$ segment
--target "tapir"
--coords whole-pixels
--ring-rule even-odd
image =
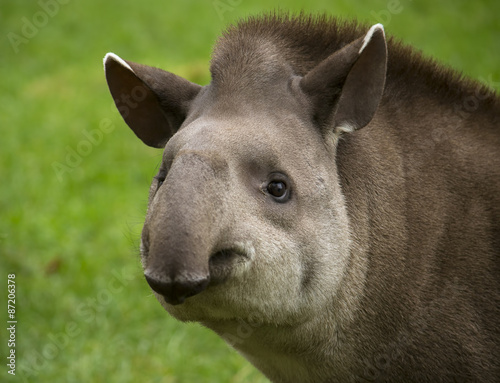
[[[211,82],[203,87],[163,70],[125,60],[110,52],[104,59],[105,76],[114,101],[125,122],[145,144],[163,150],[162,162],[149,190],[149,203],[141,238],[141,258],[146,281],[168,313],[181,321],[196,321],[217,333],[274,383],[395,382],[500,382],[500,98],[494,90],[466,77],[393,38],[387,39],[382,24],[369,26],[324,15],[274,13],[246,18],[227,28],[216,43],[210,64]]]

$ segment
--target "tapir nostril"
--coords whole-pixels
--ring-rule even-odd
[[[204,277],[195,277],[187,278],[181,276],[173,279],[167,276],[159,276],[157,273],[147,269],[144,274],[147,282],[155,292],[163,296],[166,302],[173,305],[182,304],[186,298],[193,296],[205,290],[208,285],[210,279],[208,275]]]
[[[221,250],[212,255],[209,260],[209,268],[210,272],[211,286],[223,283],[229,277],[232,270],[236,267],[238,263],[244,263],[249,259],[245,251],[241,249],[231,248]]]

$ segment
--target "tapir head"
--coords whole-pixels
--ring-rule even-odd
[[[298,323],[335,300],[348,264],[351,244],[348,217],[335,163],[338,138],[368,124],[374,116],[383,92],[386,68],[386,44],[382,25],[375,25],[367,34],[338,50],[306,73],[296,73],[280,55],[279,48],[265,42],[250,42],[246,68],[235,59],[216,52],[212,64],[212,83],[202,87],[163,70],[126,61],[111,53],[104,58],[106,77],[112,96],[125,121],[140,139],[149,146],[164,149],[162,163],[150,189],[148,210],[142,234],[142,261],[146,280],[164,307],[178,319],[206,322],[252,316],[271,323]]]

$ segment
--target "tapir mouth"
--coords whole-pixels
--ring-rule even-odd
[[[216,252],[208,259],[208,275],[187,274],[170,276],[166,274],[162,275],[158,270],[147,268],[144,273],[147,282],[153,291],[161,295],[168,304],[175,305],[182,304],[188,298],[198,294],[209,288],[222,284],[229,279],[234,270],[241,264],[248,262],[251,258],[249,254],[241,248],[236,247],[234,248],[227,248]]]

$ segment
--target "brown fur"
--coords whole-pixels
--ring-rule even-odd
[[[213,81],[242,82],[237,84],[244,86],[243,81],[262,83],[261,72],[255,70],[269,64],[261,53],[262,41],[270,41],[276,47],[284,61],[290,66],[296,75],[303,76],[331,54],[365,34],[370,26],[350,20],[344,20],[324,15],[311,16],[302,14],[297,16],[284,13],[275,13],[251,17],[227,29],[215,46],[211,66]],[[386,94],[393,106],[404,105],[419,96],[432,97],[444,103],[464,103],[464,96],[480,94],[483,99],[480,104],[481,112],[490,112],[498,119],[498,110],[500,101],[494,90],[457,72],[441,64],[391,36],[388,42],[389,53],[386,86]]]
[[[369,27],[322,16],[274,14],[251,18],[227,30],[216,45],[211,65],[212,83],[203,89],[157,70],[129,62],[130,70],[115,60],[106,60],[106,74],[113,97],[134,87],[144,87],[149,105],[124,117],[137,135],[149,145],[160,147],[167,139],[163,164],[151,190],[150,205],[143,234],[143,262],[147,279],[165,308],[179,320],[197,320],[218,333],[275,382],[499,382],[500,373],[500,99],[495,93],[390,38],[387,43],[387,67],[385,60],[385,39],[379,29],[362,55],[359,49]],[[289,203],[276,204],[257,186],[274,171],[283,171],[293,188]],[[318,70],[325,77],[309,75],[322,64],[328,71]],[[373,80],[386,68],[385,83]],[[354,106],[358,94],[367,110]],[[473,108],[461,108],[473,97]],[[157,96],[160,106],[149,104]],[[363,94],[364,84],[371,90]]]

